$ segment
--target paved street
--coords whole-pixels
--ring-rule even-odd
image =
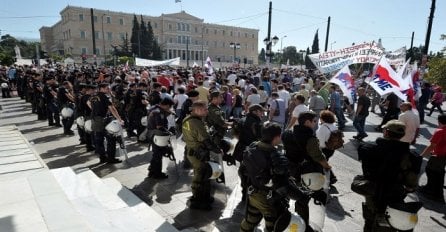
[[[238,178],[235,166],[225,167],[226,185],[214,183],[216,200],[214,204],[214,209],[210,212],[205,212],[190,210],[186,207],[186,201],[191,195],[190,185],[192,173],[182,169],[180,164],[176,167],[175,163],[164,158],[164,167],[169,175],[168,180],[156,181],[147,178],[147,169],[151,154],[147,149],[146,145],[137,143],[134,139],[126,141],[129,154],[129,159],[125,162],[114,165],[108,164],[98,165],[98,158],[91,152],[87,152],[84,146],[79,145],[78,136],[64,136],[62,128],[49,127],[47,121],[37,121],[37,116],[31,113],[31,105],[18,98],[9,99],[0,99],[0,126],[16,125],[50,169],[69,166],[76,170],[89,168],[101,178],[114,177],[132,191],[175,226],[178,230],[191,231],[238,231],[244,208],[244,204],[239,204],[241,195],[238,186]],[[351,179],[360,172],[360,164],[357,160],[356,146],[359,144],[351,139],[356,133],[350,120],[346,127],[346,143],[344,148],[337,151],[330,160],[338,179],[335,189],[331,190],[332,196],[327,207],[327,212],[324,231],[361,231],[363,222],[361,214],[361,202],[363,198],[350,190]],[[419,211],[419,223],[414,231],[446,231],[446,206],[421,198],[425,206]],[[431,117],[426,117],[426,123],[421,128],[421,135],[413,149],[419,152],[426,146],[436,126],[436,113]],[[381,133],[374,132],[373,127],[382,120],[373,113],[368,117],[366,129],[369,135],[365,141],[376,139]],[[175,152],[177,159],[181,162],[183,155],[183,143],[178,141]],[[426,178],[424,174],[420,177],[420,185],[425,184]],[[7,141],[0,137],[0,143]],[[415,193],[412,197],[418,197]]]

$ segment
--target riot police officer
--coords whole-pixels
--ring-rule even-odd
[[[109,96],[110,92],[110,87],[108,83],[99,83],[99,89],[98,93],[92,96],[87,103],[90,107],[92,111],[91,113],[92,121],[92,129],[94,132],[95,149],[95,153],[99,154],[100,163],[119,163],[122,161],[115,158],[116,146],[116,139],[114,135],[107,134],[105,130],[106,124],[110,121],[108,117],[110,112],[122,125],[123,122],[116,109],[113,105],[111,100]],[[104,144],[104,138],[107,142],[107,149],[105,149]]]
[[[62,110],[64,109],[62,108],[68,108],[72,110],[70,111],[74,113],[75,101],[76,101],[74,96],[73,95],[73,89],[71,83],[68,81],[64,81],[61,87],[59,88],[57,97],[58,97],[59,104]],[[62,122],[64,130],[64,134],[67,135],[74,135],[74,133],[71,129],[72,126],[74,122],[74,114],[72,113],[70,114],[72,115],[63,115]]]
[[[281,143],[281,138],[282,126],[275,123],[269,123],[262,128],[260,141],[252,143],[247,149],[244,154],[243,163],[246,168],[246,173],[250,185],[248,191],[249,195],[247,203],[247,208],[245,216],[241,224],[240,231],[254,231],[257,226],[264,217],[267,231],[283,231],[284,228],[279,229],[276,222],[282,214],[289,214],[288,207],[288,197],[295,199],[302,195],[294,185],[290,185],[287,167],[288,161],[284,154],[275,147]],[[300,224],[304,224],[302,218]]]
[[[149,169],[149,178],[164,179],[168,177],[168,175],[162,172],[162,159],[163,155],[167,153],[168,147],[166,141],[161,142],[161,144],[154,140],[156,136],[161,136],[167,138],[171,135],[168,130],[168,123],[167,118],[171,113],[170,109],[174,103],[171,99],[165,98],[157,105],[153,106],[149,111],[148,117],[148,121],[149,139],[151,139],[152,151],[152,157]]]
[[[182,126],[183,138],[186,144],[187,153],[187,157],[191,164],[194,170],[194,175],[192,181],[192,196],[189,207],[192,209],[208,210],[212,209],[211,205],[213,201],[213,197],[211,197],[211,188],[208,174],[210,171],[207,163],[210,159],[210,150],[216,153],[220,153],[221,151],[210,137],[203,120],[208,113],[208,108],[205,102],[197,101],[192,104],[192,113],[184,119]]]
[[[85,84],[85,88],[84,86],[85,91],[80,97],[79,101],[76,108],[77,110],[77,115],[78,117],[82,117],[84,118],[84,122],[90,119],[91,119],[91,110],[88,106],[87,103],[90,98],[94,93],[96,86],[91,84]],[[93,145],[93,140],[92,133],[84,129],[86,128],[78,125],[78,131],[81,141],[81,142],[85,142],[87,151],[91,151],[95,150],[94,146]]]
[[[57,90],[58,86],[57,82],[53,79],[48,79],[50,80],[47,80],[43,90],[44,94],[44,98],[46,102],[47,108],[47,113],[48,125],[51,126],[61,127],[60,120],[60,114],[59,103],[57,97]]]
[[[232,125],[232,123],[225,121],[225,113],[221,110],[220,106],[223,100],[222,94],[217,91],[215,91],[210,94],[210,100],[209,109],[208,107],[209,112],[206,118],[207,125],[211,128],[212,138],[214,143],[216,144],[220,144],[224,137],[226,133],[228,126]]]

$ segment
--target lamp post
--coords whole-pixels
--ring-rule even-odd
[[[236,49],[240,49],[240,43],[231,42],[230,44],[230,48],[233,48],[234,54],[233,63],[237,62],[236,61]]]
[[[102,14],[101,19],[102,34],[103,40],[103,46],[104,60],[104,64],[105,66],[106,58],[105,46],[105,42],[104,27],[104,22],[103,17],[107,14]]]
[[[335,41],[331,43],[330,44],[330,50],[332,50],[332,45],[336,43],[336,41]]]
[[[272,39],[268,38],[265,38],[263,41],[266,46],[266,56],[268,56],[267,62],[268,64],[271,63],[272,55],[272,46],[274,46],[279,40],[280,39],[276,36],[275,35]]]
[[[283,39],[287,37],[287,35],[283,35],[285,36],[282,36],[280,40],[281,41],[280,52],[281,50],[280,64],[281,66],[283,55]]]

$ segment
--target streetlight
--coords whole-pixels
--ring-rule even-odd
[[[234,54],[233,62],[235,63],[236,61],[236,49],[240,49],[240,43],[231,42],[230,44],[230,48],[233,48]]]
[[[266,56],[268,56],[269,57],[267,61],[269,63],[271,63],[272,55],[272,46],[274,46],[279,40],[280,39],[276,36],[274,36],[271,40],[269,37],[264,39],[263,41],[266,46]]]
[[[107,14],[102,14],[101,19],[102,34],[103,40],[103,46],[104,60],[104,64],[105,66],[106,57],[105,46],[105,42],[104,27],[104,22],[103,17]]]
[[[281,50],[280,64],[282,63],[283,53],[283,49],[282,42],[283,44],[283,39],[287,37],[287,35],[283,35],[285,36],[282,36],[280,40],[281,41],[281,45],[280,52]]]
[[[330,50],[332,50],[332,45],[336,43],[336,41],[335,41],[331,43],[330,44]]]

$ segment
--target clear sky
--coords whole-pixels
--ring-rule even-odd
[[[414,47],[424,44],[427,28],[428,17],[430,12],[431,0],[286,0],[274,0],[273,4],[271,37],[275,35],[282,40],[272,49],[277,51],[281,47],[296,46],[298,50],[311,47],[315,31],[319,28],[319,49],[324,50],[327,22],[327,18],[331,15],[331,25],[328,49],[335,49],[349,46],[353,43],[382,39],[383,45],[387,50],[395,50],[403,46],[410,47],[411,32],[415,32]],[[182,0],[180,4],[172,0],[18,0],[7,1],[0,10],[0,29],[2,35],[9,34],[15,37],[26,38],[39,38],[39,27],[44,26],[51,26],[60,20],[60,11],[68,5],[155,16],[159,16],[163,13],[174,13],[183,10],[210,23],[214,23],[240,27],[254,28],[259,30],[259,48],[264,47],[263,40],[267,35],[268,13],[269,0]],[[437,0],[430,45],[429,50],[436,52],[446,46],[446,41],[440,41],[440,34],[446,34],[446,0]]]

